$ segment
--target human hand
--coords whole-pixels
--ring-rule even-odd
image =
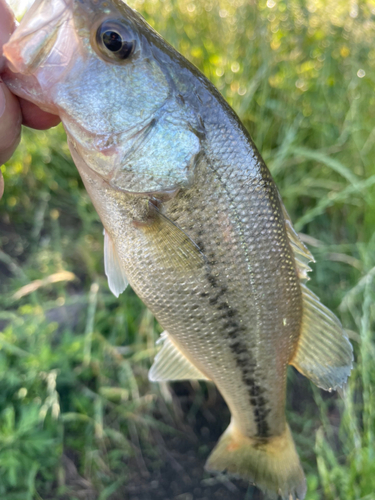
[[[60,121],[58,116],[43,111],[34,104],[13,95],[1,80],[1,74],[5,65],[5,60],[2,56],[2,47],[8,40],[15,27],[15,22],[13,14],[4,0],[0,0],[0,166],[8,160],[12,155],[20,140],[21,132],[21,124],[25,125],[32,128],[43,130],[57,125]],[[4,187],[2,175],[0,169],[0,199],[2,195]]]

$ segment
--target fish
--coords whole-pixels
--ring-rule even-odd
[[[290,364],[321,388],[330,391],[343,386],[354,364],[351,342],[337,317],[305,286],[313,257],[296,232],[265,162],[239,118],[208,79],[169,44],[136,12],[121,0],[36,0],[4,48],[8,67],[3,80],[14,93],[33,102],[46,111],[59,115],[65,128],[70,151],[88,193],[104,227],[104,267],[110,289],[117,297],[129,284],[155,316],[164,330],[160,338],[161,347],[148,374],[151,381],[202,380],[214,383],[230,408],[231,422],[206,462],[207,471],[225,471],[255,483],[269,499],[304,500],[307,484],[285,414],[287,369]]]

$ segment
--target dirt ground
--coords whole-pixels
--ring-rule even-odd
[[[207,394],[187,383],[174,383],[171,390],[173,401],[173,419],[177,428],[176,435],[169,435],[157,430],[152,431],[153,446],[158,447],[159,461],[152,460],[145,455],[137,458],[130,465],[132,472],[130,481],[126,485],[123,498],[131,500],[262,500],[263,496],[258,489],[241,480],[237,480],[223,475],[214,476],[204,471],[205,461],[229,422],[230,416],[229,411],[217,390],[213,387],[209,387]],[[160,400],[159,409],[154,416],[161,420],[168,421],[166,409]]]

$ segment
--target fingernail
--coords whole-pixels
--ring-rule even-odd
[[[1,118],[5,110],[6,106],[6,100],[5,95],[2,88],[3,84],[1,80],[0,81],[0,118]]]

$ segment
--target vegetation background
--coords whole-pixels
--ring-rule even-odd
[[[228,413],[214,388],[201,384],[149,385],[146,374],[154,355],[159,326],[129,288],[117,301],[110,293],[104,276],[102,227],[72,163],[61,126],[48,132],[24,131],[22,143],[10,161],[2,169],[7,189],[1,202],[0,225],[0,498],[4,500],[91,499],[169,499],[192,500],[218,498],[261,498],[255,489],[223,479],[212,480],[201,468],[210,448],[228,422]],[[223,94],[246,125],[272,173],[296,227],[316,258],[309,286],[338,315],[349,332],[355,351],[355,365],[347,387],[341,395],[325,394],[291,370],[287,413],[308,478],[308,500],[374,500],[375,496],[375,342],[374,330],[375,225],[375,0],[134,0],[130,2],[167,40],[204,72]]]

